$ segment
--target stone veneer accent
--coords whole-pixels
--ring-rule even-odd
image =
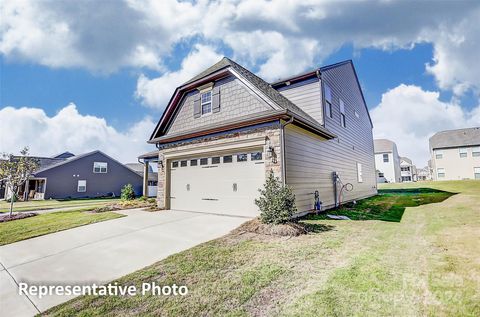
[[[274,146],[276,162],[271,158],[267,158],[264,147],[265,174],[267,176],[271,169],[274,173],[274,175],[282,179],[282,164],[280,122],[266,127],[260,127],[238,132],[233,132],[212,136],[208,136],[194,140],[182,141],[163,146],[159,151],[159,161],[163,162],[163,168],[159,168],[158,172],[157,201],[158,208],[166,208],[165,192],[167,188],[167,172],[170,167],[170,163],[164,161],[164,154],[173,149],[190,149],[194,148],[200,144],[205,145],[220,145],[234,141],[241,140],[246,140],[261,137],[269,138],[271,146]]]

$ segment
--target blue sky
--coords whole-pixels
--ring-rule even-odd
[[[225,55],[236,60],[268,81],[347,59],[354,61],[375,126],[375,136],[395,140],[402,155],[410,156],[422,167],[428,158],[428,137],[438,130],[480,125],[478,66],[474,52],[480,48],[476,22],[480,16],[479,5],[471,1],[420,3],[406,1],[347,3],[323,2],[303,4],[285,1],[235,1],[161,2],[145,0],[137,2],[73,2],[47,0],[42,2],[28,1],[23,2],[5,1],[0,5],[5,18],[0,22],[1,39],[0,44],[1,81],[0,110],[0,151],[17,151],[22,144],[29,145],[35,154],[48,155],[65,150],[80,152],[100,148],[125,161],[134,161],[137,154],[151,149],[145,142],[175,87]],[[25,127],[12,136],[9,127]],[[207,14],[216,17],[205,22],[199,18]],[[119,150],[126,142],[128,150]],[[35,143],[31,138],[32,134],[38,136]],[[51,138],[58,133],[64,138]]]

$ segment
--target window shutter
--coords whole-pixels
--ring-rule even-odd
[[[220,110],[220,87],[216,86],[218,87],[214,87],[212,93],[212,112],[219,112]]]
[[[194,118],[198,118],[201,117],[201,102],[200,97],[201,99],[201,95],[202,94],[198,93],[194,96],[193,109],[194,107]]]

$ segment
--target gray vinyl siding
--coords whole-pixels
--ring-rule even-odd
[[[196,90],[188,94],[183,100],[175,117],[166,134],[180,133],[186,131],[197,128],[207,127],[212,124],[217,124],[238,117],[261,112],[272,109],[272,107],[258,97],[247,87],[236,78],[232,76],[214,83],[216,87],[220,87],[220,111],[202,116],[198,118],[194,118],[194,111],[193,102],[195,95],[200,94]]]
[[[295,87],[287,87],[278,91],[302,109],[313,118],[323,125],[323,117],[322,96],[321,83],[319,79],[307,80],[305,84],[296,85]]]
[[[46,184],[45,199],[75,198],[98,197],[105,196],[112,192],[118,197],[123,186],[127,184],[132,184],[137,195],[142,195],[143,178],[132,170],[105,155],[100,152],[96,152],[91,154],[47,170],[35,174],[35,177],[47,178]],[[107,173],[93,173],[93,168],[94,162],[108,162]],[[78,180],[86,180],[87,189],[86,192],[77,192]]]
[[[285,145],[286,183],[292,187],[296,196],[298,211],[312,210],[314,199],[313,192],[318,189],[324,208],[334,207],[334,191],[332,174],[335,170],[343,183],[350,183],[354,186],[352,192],[345,192],[344,199],[346,201],[368,197],[376,194],[376,177],[372,127],[352,68],[350,63],[322,72],[322,81],[331,87],[332,94],[332,108],[333,118],[325,117],[325,127],[339,137],[326,141],[296,126],[288,125],[285,130]],[[345,104],[346,122],[346,128],[342,127],[340,121],[340,110],[339,101],[340,97]],[[357,162],[362,164],[363,182],[358,182],[357,175]],[[359,115],[358,119],[355,115],[355,110]]]

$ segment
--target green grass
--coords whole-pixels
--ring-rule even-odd
[[[83,199],[61,200],[55,200],[51,199],[45,200],[33,200],[22,202],[24,201],[14,202],[14,211],[27,211],[42,210],[58,208],[73,207],[98,207],[103,206],[107,204],[120,201],[120,198],[93,198],[91,199]],[[8,212],[10,207],[10,203],[4,200],[0,200],[0,213],[4,212]]]
[[[56,212],[52,213],[43,214],[32,217],[6,222],[0,223],[0,245],[3,245],[31,238],[51,233],[76,227],[112,219],[123,217],[123,215],[111,212],[97,213],[88,213],[82,210]]]
[[[48,310],[44,315],[61,316],[123,316],[127,315],[154,316],[396,316],[477,316],[480,311],[480,286],[478,279],[480,272],[480,182],[441,182],[387,186],[391,189],[410,188],[430,188],[458,193],[439,203],[407,207],[400,222],[371,220],[363,221],[335,221],[311,219],[304,222],[330,228],[299,237],[287,238],[249,234],[228,235],[174,255],[143,269],[119,279],[120,284],[140,284],[144,282],[167,284],[187,285],[189,289],[188,297],[156,296],[109,297],[82,296]]]
[[[443,201],[453,195],[453,193],[427,188],[412,188],[408,189],[380,189],[377,196],[358,201],[356,204],[349,203],[337,210],[328,213],[346,216],[353,220],[379,220],[396,222],[400,222],[406,207],[416,207],[424,204],[437,203]],[[327,219],[323,214],[318,216],[311,216],[310,219]]]

